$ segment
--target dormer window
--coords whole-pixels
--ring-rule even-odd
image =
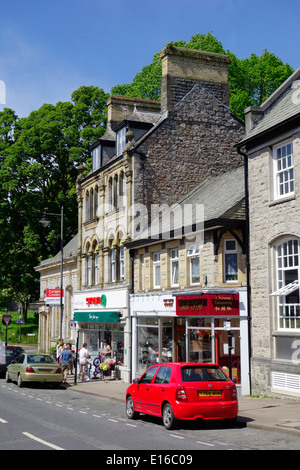
[[[126,142],[126,127],[124,127],[118,131],[117,134],[117,156],[120,156],[122,153],[124,149]]]
[[[95,171],[100,168],[101,164],[101,145],[98,146],[92,150],[92,170]]]

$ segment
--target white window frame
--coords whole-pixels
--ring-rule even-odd
[[[101,145],[100,145],[93,149],[92,154],[92,167],[93,171],[95,171],[100,168],[101,149]]]
[[[223,256],[224,264],[223,262],[224,268],[224,282],[227,283],[231,283],[238,282],[238,249],[237,242],[238,241],[233,238],[227,238],[229,239],[224,239],[223,250]],[[235,272],[236,279],[228,279],[227,276],[227,255],[235,255],[236,257],[236,274]],[[234,249],[227,248],[227,242],[235,243],[234,244]]]
[[[110,280],[111,282],[115,282],[116,280],[116,253],[115,248],[111,247],[110,252]]]
[[[176,248],[170,250],[170,269],[171,283],[171,287],[175,287],[179,286],[179,260],[178,249]],[[174,278],[176,274],[177,271],[177,281],[176,283]]]
[[[294,194],[294,174],[293,151],[293,142],[289,140],[273,147],[273,160],[274,182],[274,196],[275,200],[285,198]]]
[[[86,285],[89,286],[92,284],[92,257],[91,253],[89,253],[87,254],[86,263]]]
[[[124,247],[121,245],[119,248],[119,264],[120,280],[124,280],[125,278],[125,258]]]
[[[120,156],[123,152],[124,148],[126,144],[126,126],[125,126],[117,132],[117,156]]]
[[[277,245],[275,252],[276,252],[276,267],[277,289],[270,295],[277,298],[277,326],[278,330],[291,331],[295,332],[300,330],[300,293],[299,289],[300,271],[300,246],[299,239],[295,238],[290,238]],[[287,299],[292,293],[298,298],[298,302],[291,302],[292,298]]]
[[[187,257],[189,258],[190,270],[190,285],[196,285],[200,284],[200,254],[199,245],[191,245],[188,250]],[[193,271],[194,263],[197,262],[198,264],[198,270],[199,274],[198,279],[197,281],[193,281]]]
[[[160,254],[159,252],[155,252],[154,254],[153,252],[153,288],[160,288],[161,286],[161,282],[160,263]],[[158,280],[156,279],[159,279],[159,283],[155,282]]]
[[[99,284],[99,253],[95,252],[94,255],[94,283],[95,285]]]

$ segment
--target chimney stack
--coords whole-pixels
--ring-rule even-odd
[[[175,104],[179,101],[191,90],[194,85],[198,83],[223,102],[227,106],[229,106],[228,66],[231,61],[227,55],[177,47],[170,44],[161,51],[162,69],[161,94],[161,112],[172,111]]]

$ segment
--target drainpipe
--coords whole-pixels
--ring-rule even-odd
[[[252,350],[251,327],[251,289],[250,266],[250,259],[249,236],[250,232],[249,215],[249,203],[248,180],[248,157],[247,153],[243,152],[238,146],[237,149],[238,153],[244,158],[244,173],[245,195],[245,201],[246,223],[246,265],[247,287],[247,307],[248,329],[248,339],[249,361],[249,376],[250,396],[252,392],[251,379],[251,364]]]

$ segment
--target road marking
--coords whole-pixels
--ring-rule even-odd
[[[67,409],[73,411],[74,409],[70,407],[67,407]]]
[[[87,414],[87,412],[85,411],[79,411],[79,413],[83,414]]]
[[[91,416],[98,418],[102,418],[102,416],[94,414]]]
[[[126,426],[135,427],[136,429],[137,425],[131,424],[129,424],[127,423]]]
[[[171,436],[178,439],[184,439],[184,437],[179,436],[172,434],[169,435]]]
[[[8,422],[7,421],[1,418],[0,417],[0,422],[4,424]]]
[[[64,450],[64,449],[60,447],[43,440],[29,433],[25,432],[22,433],[22,434],[40,443],[56,450]]]
[[[116,422],[117,423],[119,421],[112,419],[108,418],[108,420],[112,422]]]
[[[199,441],[197,441],[195,442],[203,445],[211,446],[213,447],[216,445],[208,443]]]

